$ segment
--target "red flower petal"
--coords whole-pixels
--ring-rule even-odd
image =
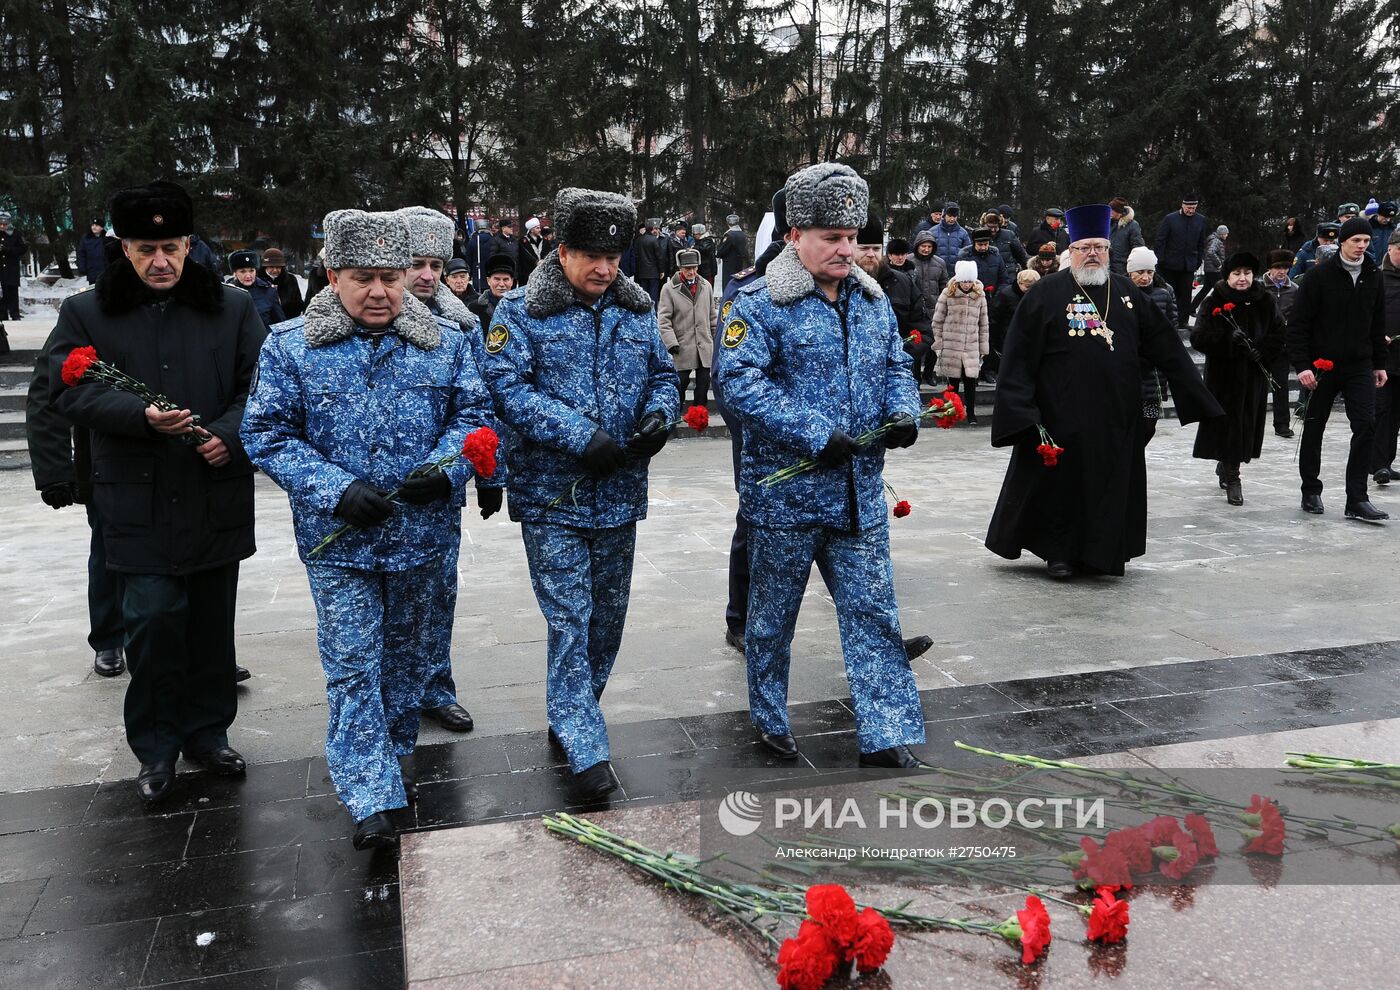
[[[1116,899],[1112,891],[1106,888],[1100,888],[1094,901],[1088,924],[1087,937],[1090,941],[1096,941],[1106,944],[1113,944],[1122,941],[1126,935],[1129,923],[1129,909],[1127,901]]]
[[[1036,895],[1028,895],[1025,910],[1017,910],[1016,915],[1022,931],[1021,939],[1023,952],[1022,960],[1024,964],[1032,963],[1042,955],[1051,942],[1050,919],[1042,901]]]
[[[705,430],[709,424],[709,413],[707,407],[700,405],[694,405],[685,412],[684,419],[688,426],[698,432]]]
[[[855,941],[857,926],[857,914],[854,902],[846,890],[839,884],[813,885],[806,891],[806,903],[808,915],[824,929],[828,938],[844,953]]]
[[[91,367],[100,361],[95,348],[91,346],[87,346],[74,349],[65,360],[61,369],[61,377],[64,384],[70,387],[76,386],[83,378]]]
[[[894,507],[893,512],[894,517],[901,518],[908,516],[912,510],[909,501],[900,500]]]
[[[481,427],[471,433],[463,440],[462,454],[471,463],[477,478],[489,478],[496,470],[496,454],[499,444],[499,438],[495,431],[488,427]]]
[[[856,938],[853,957],[860,972],[869,973],[878,970],[886,961],[894,941],[894,935],[888,922],[876,909],[867,907],[859,914]]]

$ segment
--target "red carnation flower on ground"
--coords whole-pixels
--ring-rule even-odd
[[[855,941],[858,927],[856,907],[848,892],[840,884],[814,885],[806,891],[807,912],[813,921],[819,924],[833,944],[845,953]]]
[[[1026,908],[1015,913],[1021,929],[1022,957],[1023,964],[1032,963],[1042,955],[1051,942],[1050,918],[1041,899],[1034,895],[1028,895],[1026,901]]]
[[[858,916],[857,934],[853,949],[853,957],[858,969],[862,973],[870,973],[879,969],[886,961],[894,941],[894,935],[888,922],[880,912],[868,906]]]
[[[1281,814],[1275,802],[1268,798],[1252,794],[1252,800],[1243,817],[1248,823],[1258,825],[1259,829],[1248,829],[1244,834],[1252,839],[1245,849],[1245,853],[1261,853],[1274,856],[1282,856],[1284,849],[1285,830]]]
[[[1087,938],[1091,941],[1097,941],[1107,945],[1121,942],[1126,936],[1129,923],[1129,906],[1127,901],[1117,899],[1109,888],[1100,888],[1094,901],[1088,923]]]
[[[1196,813],[1186,815],[1185,822],[1186,828],[1195,842],[1202,857],[1211,858],[1218,856],[1219,852],[1212,829],[1208,821],[1203,815]]]
[[[65,360],[61,369],[61,378],[65,385],[72,387],[80,383],[92,365],[98,362],[99,358],[95,348],[91,346],[85,346],[74,349]]]
[[[1169,860],[1163,859],[1160,870],[1163,876],[1175,880],[1183,879],[1195,866],[1200,858],[1199,851],[1194,841],[1186,833],[1178,831],[1172,838],[1171,847],[1175,850],[1176,856]]]
[[[482,479],[489,478],[496,471],[496,454],[499,444],[499,438],[495,431],[488,427],[482,427],[470,433],[463,442],[462,453],[471,464],[477,477]]]
[[[1104,845],[1122,854],[1127,862],[1131,873],[1135,875],[1150,873],[1154,866],[1154,858],[1150,842],[1140,828],[1124,828],[1108,834],[1105,839]]]
[[[694,405],[687,409],[684,415],[684,419],[687,425],[698,432],[705,430],[709,424],[709,413],[707,407],[700,405]]]
[[[1319,372],[1329,372],[1333,370],[1335,365],[1333,361],[1322,358],[1318,358],[1313,363],[1313,367]]]
[[[907,500],[902,500],[897,502],[893,509],[893,515],[897,518],[902,518],[908,516],[912,510],[911,505]]]
[[[1171,816],[1161,815],[1144,824],[1141,828],[1150,845],[1154,847],[1171,845],[1174,837],[1182,831],[1177,819]]]
[[[777,983],[781,990],[820,990],[831,976],[839,961],[837,951],[820,925],[810,920],[802,923],[796,936],[785,941],[779,950]]]
[[[1080,846],[1086,855],[1074,873],[1075,879],[1088,878],[1096,887],[1131,888],[1132,880],[1128,860],[1120,850],[1107,846],[1099,847],[1090,836],[1081,837]]]

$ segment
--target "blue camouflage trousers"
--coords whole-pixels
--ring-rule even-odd
[[[787,706],[791,640],[813,562],[819,562],[834,600],[847,677],[853,703],[860,752],[868,753],[904,744],[919,744],[925,740],[923,708],[903,644],[895,594],[887,525],[853,534],[822,527],[774,528],[750,525],[748,534],[751,578],[745,641],[751,720],[759,731],[774,734],[790,734]]]
[[[451,658],[451,636],[447,635],[438,643],[428,644],[433,653],[432,660],[426,678],[421,708],[426,710],[458,703]],[[454,615],[458,589],[458,552],[451,552],[443,556],[441,581],[439,585],[440,592],[445,598],[443,606],[449,616]]]
[[[342,802],[356,822],[380,811],[406,806],[398,757],[413,753],[417,738],[424,685],[440,644],[451,640],[454,595],[444,588],[444,564],[440,557],[420,567],[398,572],[381,572],[307,563],[307,570],[318,619],[318,646],[326,678],[329,709],[326,753],[331,779]]]
[[[522,533],[532,585],[548,627],[547,712],[549,723],[567,754],[571,771],[578,773],[610,757],[607,729],[599,702],[619,650],[629,601],[635,542],[635,523],[609,528],[586,529],[543,523],[523,522]]]

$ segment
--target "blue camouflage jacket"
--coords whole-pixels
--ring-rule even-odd
[[[648,461],[630,459],[626,467],[598,479],[584,478],[569,495],[572,483],[585,475],[579,458],[599,427],[624,446],[646,414],[657,410],[673,421],[679,412],[678,379],[659,332],[649,295],[623,274],[593,306],[578,301],[555,252],[537,266],[528,283],[502,297],[487,328],[481,354],[481,370],[498,415],[509,431],[508,455],[511,466],[508,507],[514,521],[546,522],[584,528],[615,527],[646,518]]]
[[[760,479],[803,458],[817,456],[838,427],[852,437],[879,426],[895,413],[920,414],[918,393],[891,306],[877,283],[857,268],[842,282],[838,303],[829,303],[789,246],[769,265],[765,275],[739,289],[723,331],[724,360],[715,363],[726,405],[743,421],[744,443],[740,471],[740,510],[751,524],[772,527],[824,526],[852,532],[885,524],[887,518],[882,475],[885,449],[882,443],[871,444],[845,468],[817,469],[771,487],[760,486]]]
[[[434,317],[422,303],[405,292],[402,312],[378,342],[353,322],[333,292],[314,295],[302,317],[275,325],[264,344],[239,435],[252,461],[288,493],[301,559],[344,522],[333,513],[348,485],[357,478],[385,492],[398,486],[413,469],[458,451],[470,431],[494,424],[487,393],[479,375],[468,338],[453,322]],[[421,566],[460,545],[460,515],[473,469],[463,457],[444,470],[451,482],[451,498],[423,505],[396,504],[392,516],[381,525],[347,532],[311,562],[376,571],[399,571]]]

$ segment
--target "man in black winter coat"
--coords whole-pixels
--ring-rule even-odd
[[[1173,290],[1177,296],[1178,329],[1184,329],[1188,326],[1194,274],[1204,258],[1208,227],[1208,218],[1198,213],[1199,199],[1194,193],[1183,196],[1179,211],[1167,215],[1158,227],[1154,244],[1154,252],[1158,259],[1158,272]]]
[[[273,247],[263,251],[261,258],[261,268],[258,273],[260,277],[276,288],[284,318],[289,320],[301,315],[305,307],[299,284],[295,275],[287,270],[285,254],[280,249]]]
[[[250,295],[219,280],[187,256],[193,223],[190,196],[172,182],[119,191],[111,203],[112,220],[126,255],[106,270],[94,290],[67,298],[58,314],[49,368],[54,411],[91,436],[92,480],[108,568],[124,575],[123,618],[131,677],[124,708],[127,741],[141,764],[136,791],[148,803],[165,798],[173,786],[175,763],[180,756],[217,774],[243,774],[246,763],[229,744],[228,729],[237,712],[234,624],[239,562],[254,553],[253,467],[240,442],[239,429],[265,331]],[[180,406],[166,412],[136,395],[88,380],[64,381],[61,368],[73,352],[83,346]]]
[[[1387,345],[1387,385],[1377,390],[1376,424],[1370,468],[1376,482],[1383,485],[1400,480],[1400,473],[1395,470],[1394,463],[1397,453],[1397,433],[1400,429],[1400,230],[1392,230],[1389,235],[1387,248],[1381,264],[1381,273],[1385,312],[1385,337]]]
[[[1302,387],[1309,391],[1299,458],[1303,510],[1313,514],[1323,514],[1322,483],[1319,477],[1323,434],[1336,396],[1342,395],[1352,434],[1346,473],[1345,517],[1375,522],[1389,517],[1370,502],[1366,486],[1374,433],[1376,389],[1384,387],[1388,381],[1384,290],[1379,269],[1367,253],[1371,232],[1367,221],[1356,216],[1341,227],[1338,254],[1317,264],[1302,283],[1288,324],[1287,352]],[[1331,361],[1331,370],[1319,370],[1317,361]]]
[[[750,255],[747,238],[740,225],[740,217],[736,214],[730,214],[726,219],[728,227],[716,249],[716,257],[722,265],[722,277],[725,282],[737,272],[749,266]]]
[[[646,232],[638,236],[633,243],[634,261],[636,273],[636,280],[652,299],[654,304],[659,300],[662,276],[666,266],[666,241],[660,234],[661,219],[657,218],[648,218]]]
[[[20,260],[27,251],[27,245],[22,235],[11,226],[11,215],[7,212],[0,211],[0,321],[6,318],[17,320],[21,319],[19,297],[20,273]]]
[[[106,248],[107,237],[102,219],[93,219],[90,224],[90,231],[82,237],[75,251],[77,272],[86,277],[89,285],[95,284],[107,265]]]

